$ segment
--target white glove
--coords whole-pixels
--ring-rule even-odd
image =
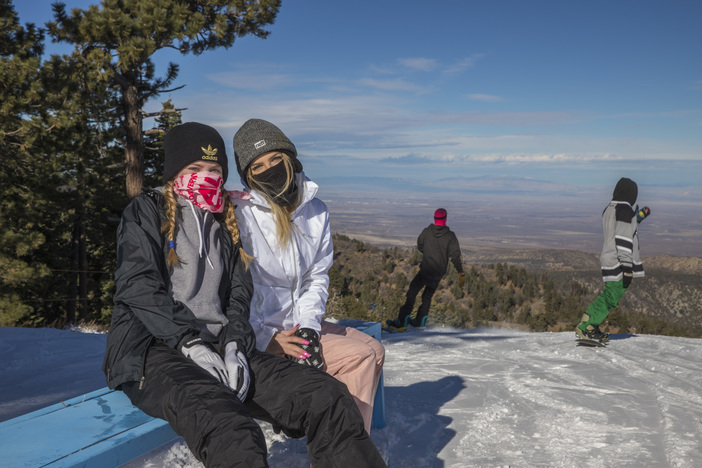
[[[211,374],[219,381],[226,384],[228,380],[227,369],[223,360],[214,350],[202,342],[201,338],[197,338],[190,341],[182,346],[181,351],[185,356],[189,358],[202,368],[206,370]]]
[[[226,345],[224,362],[228,375],[228,384],[230,388],[236,392],[239,399],[243,402],[247,395],[250,384],[250,376],[249,369],[246,357],[242,351],[238,350],[236,342],[231,342]]]

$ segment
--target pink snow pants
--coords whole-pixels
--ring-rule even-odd
[[[320,339],[326,372],[345,384],[359,408],[364,421],[365,430],[370,434],[373,409],[373,404],[385,357],[385,351],[382,344],[367,334],[350,327],[345,327],[326,321],[322,321]]]

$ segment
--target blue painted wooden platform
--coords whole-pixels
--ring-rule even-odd
[[[167,422],[147,415],[132,405],[128,398],[120,391],[113,391],[106,388],[0,423],[0,458],[2,465],[15,468],[22,467],[71,467],[102,468],[121,465],[179,437]]]

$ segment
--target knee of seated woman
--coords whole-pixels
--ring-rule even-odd
[[[376,356],[379,361],[380,362],[384,361],[385,353],[385,349],[383,345],[379,341],[375,340],[374,341],[371,346],[372,346],[375,352]]]
[[[374,348],[367,343],[358,340],[348,341],[345,345],[346,347],[344,351],[339,354],[339,360],[364,361],[376,358],[376,352]],[[324,355],[324,348],[322,348],[322,352]]]
[[[370,345],[366,343],[361,343],[357,348],[356,353],[364,359],[368,359],[377,360],[377,354],[375,348]]]

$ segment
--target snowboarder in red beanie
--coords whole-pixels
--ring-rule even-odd
[[[398,330],[404,330],[410,325],[417,327],[425,327],[428,316],[432,298],[442,278],[446,273],[449,259],[459,274],[459,286],[463,288],[465,281],[465,276],[462,265],[460,247],[456,235],[446,226],[447,212],[444,208],[438,208],[434,214],[434,223],[423,230],[417,241],[418,250],[423,253],[420,269],[411,282],[407,291],[405,304],[400,308],[398,318],[385,321],[388,327]],[[421,304],[414,319],[411,316],[417,294],[424,287]]]

